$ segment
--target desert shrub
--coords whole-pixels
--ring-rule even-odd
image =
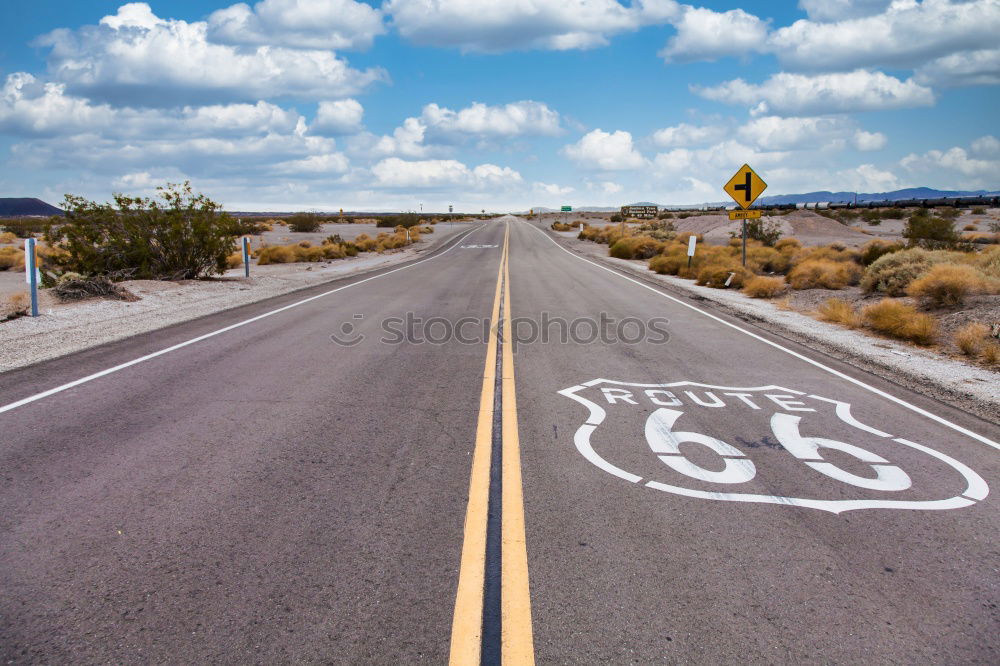
[[[832,243],[825,246],[809,248],[805,248],[794,254],[792,261],[792,267],[808,261],[823,261],[851,263],[860,263],[860,253],[855,250],[846,248],[842,243]]]
[[[906,216],[905,209],[898,207],[887,208],[881,209],[881,219],[902,219]]]
[[[882,220],[881,209],[866,209],[861,211],[860,217],[871,226],[877,226],[881,224]]]
[[[918,344],[927,345],[933,343],[937,328],[936,322],[932,316],[917,311],[914,307],[894,299],[884,299],[877,303],[866,306],[860,313],[865,324],[874,330],[894,338],[911,341]]]
[[[778,240],[774,245],[774,248],[780,252],[784,253],[793,254],[802,249],[802,244],[798,239],[791,237]]]
[[[782,235],[781,227],[779,223],[762,217],[760,218],[746,220],[746,224],[747,238],[759,241],[763,243],[767,246],[774,246],[780,239]]]
[[[13,294],[0,302],[0,321],[8,321],[28,314],[30,307],[30,297],[27,291]]]
[[[935,214],[945,219],[954,220],[960,215],[960,211],[956,208],[949,206],[943,206],[934,209]]]
[[[23,270],[25,266],[25,252],[19,248],[13,247],[0,248],[0,270],[7,270],[12,269],[19,270]]]
[[[283,263],[292,263],[296,261],[296,254],[292,246],[266,246],[256,251],[257,260],[259,265],[263,265]]]
[[[569,224],[556,221],[551,224],[551,229],[559,232],[572,231],[574,227]]]
[[[755,276],[747,280],[743,288],[744,293],[753,298],[774,298],[784,293],[787,289],[787,284],[783,278],[762,276]]]
[[[980,354],[981,360],[988,365],[997,365],[1000,361],[1000,343],[993,340],[989,340],[982,346]]]
[[[616,258],[625,259],[647,259],[657,255],[664,249],[664,243],[648,236],[628,236],[618,240],[609,248],[609,255]]]
[[[792,288],[797,289],[825,288],[830,289],[840,289],[857,282],[863,272],[854,262],[834,261],[823,259],[811,259],[796,265],[788,274],[788,281]]]
[[[686,263],[686,258],[670,255],[661,255],[653,257],[648,264],[649,269],[659,274],[677,275],[680,270]]]
[[[18,238],[13,232],[5,231],[0,234],[0,244],[12,244],[16,242]]]
[[[689,242],[689,238],[693,236],[697,237],[697,242],[700,247],[703,242],[703,235],[692,232],[687,231],[677,234],[675,239],[677,243],[682,244],[686,248]]]
[[[877,291],[892,296],[899,296],[903,294],[910,283],[928,271],[933,264],[932,254],[920,249],[910,249],[884,255],[875,261],[866,269],[861,281],[861,286],[864,291],[869,293]]]
[[[290,230],[294,232],[306,233],[311,232],[316,232],[320,230],[323,220],[319,215],[312,213],[299,213],[289,217],[285,220]]]
[[[869,241],[861,248],[859,258],[862,265],[868,266],[884,255],[899,251],[904,248],[901,244],[879,239],[874,239]]]
[[[739,290],[744,286],[747,280],[753,277],[753,273],[744,267],[738,262],[714,262],[706,264],[698,269],[696,283],[700,285],[716,288],[727,288],[726,281],[730,281],[728,286]]]
[[[359,234],[352,242],[359,252],[367,252],[374,251],[377,245],[377,241],[366,234]]]
[[[791,265],[791,258],[786,254],[780,252],[772,247],[748,247],[747,254],[747,258],[748,266],[752,265],[755,271],[762,271],[772,273],[779,273],[783,274],[787,272]]]
[[[19,238],[25,239],[44,232],[49,225],[59,223],[63,220],[61,216],[54,216],[49,218],[13,218],[0,220],[0,226],[7,232],[12,233]]]
[[[909,247],[920,247],[926,249],[951,249],[959,246],[959,236],[955,229],[954,219],[947,219],[943,217],[931,217],[923,210],[924,214],[916,214],[911,215],[903,231],[902,235],[907,241]]]
[[[967,224],[963,227],[963,231],[976,231],[978,228],[976,224]]]
[[[973,207],[970,211],[972,215],[985,215],[987,210],[983,207]]]
[[[971,255],[967,255],[969,263],[974,266],[984,274],[987,278],[1000,280],[1000,247],[990,247]]]
[[[972,322],[957,330],[953,337],[954,344],[963,354],[974,357],[978,355],[980,351],[988,341],[990,331],[989,327],[984,324],[977,322]]]
[[[674,218],[674,214],[670,212],[662,212],[658,214],[657,218],[661,220],[672,219]]]
[[[243,262],[243,258],[242,251],[237,251],[227,256],[226,261],[226,265],[228,269],[233,269],[241,266]]]
[[[622,215],[618,214],[612,214],[608,220],[612,223],[619,223],[623,222],[624,217],[623,219]]]
[[[115,278],[121,279],[126,276],[110,276],[106,275],[84,276],[72,272],[68,272],[60,276],[51,290],[60,301],[66,302],[98,297],[131,302],[141,300],[133,293],[115,282]]]
[[[227,257],[236,249],[235,226],[233,218],[221,211],[221,206],[202,194],[194,195],[188,183],[160,187],[156,198],[129,197],[121,194],[114,195],[114,204],[101,204],[68,194],[65,199],[66,218],[62,224],[49,226],[45,235],[48,244],[61,246],[66,254],[52,262],[60,268],[87,276],[119,274],[128,271],[135,279],[193,279],[225,270]]]
[[[969,294],[985,291],[988,288],[983,276],[972,266],[961,264],[941,264],[933,265],[925,275],[914,280],[905,290],[908,295],[921,300],[926,305],[939,306],[961,304]]]
[[[589,226],[583,226],[577,239],[590,241],[603,244],[612,244],[622,237],[621,229],[617,226],[613,225],[606,225],[601,227]]]
[[[862,325],[862,319],[851,304],[841,299],[835,298],[830,298],[820,305],[817,310],[819,318],[824,321],[835,323],[846,326],[850,328],[857,328]]]

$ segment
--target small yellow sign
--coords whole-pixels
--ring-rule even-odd
[[[749,208],[765,189],[767,185],[753,170],[749,165],[744,164],[723,188],[731,196],[738,205],[745,209]]]
[[[757,209],[752,210],[739,210],[729,211],[729,220],[752,219],[756,219],[761,218],[761,210]]]

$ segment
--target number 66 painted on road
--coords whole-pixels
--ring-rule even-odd
[[[855,445],[819,437],[803,437],[799,430],[800,417],[778,412],[772,416],[770,424],[775,436],[784,448],[811,468],[833,479],[866,489],[884,491],[901,491],[912,487],[911,479],[902,469],[876,454]],[[751,481],[756,476],[756,466],[742,452],[726,442],[700,433],[672,430],[683,411],[661,408],[653,412],[646,421],[645,432],[647,443],[660,460],[676,471],[699,480],[716,483],[737,484]],[[852,474],[824,460],[820,450],[824,448],[844,452],[871,466],[877,477],[873,479]],[[726,466],[720,472],[708,470],[688,460],[680,451],[680,444],[687,442],[703,445],[720,456]]]

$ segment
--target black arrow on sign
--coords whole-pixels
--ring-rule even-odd
[[[751,190],[751,172],[749,171],[745,173],[745,180],[744,184],[734,186],[734,190],[743,190],[745,193],[745,201],[749,202],[752,201]]]

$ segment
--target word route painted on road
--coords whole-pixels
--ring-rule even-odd
[[[671,494],[718,501],[773,504],[812,508],[834,513],[862,509],[944,510],[971,506],[988,496],[986,481],[968,466],[933,447],[868,426],[853,415],[851,403],[780,386],[734,387],[686,381],[658,384],[644,384],[596,379],[558,392],[587,408],[588,416],[575,432],[574,443],[579,453],[596,467],[626,481]]]

